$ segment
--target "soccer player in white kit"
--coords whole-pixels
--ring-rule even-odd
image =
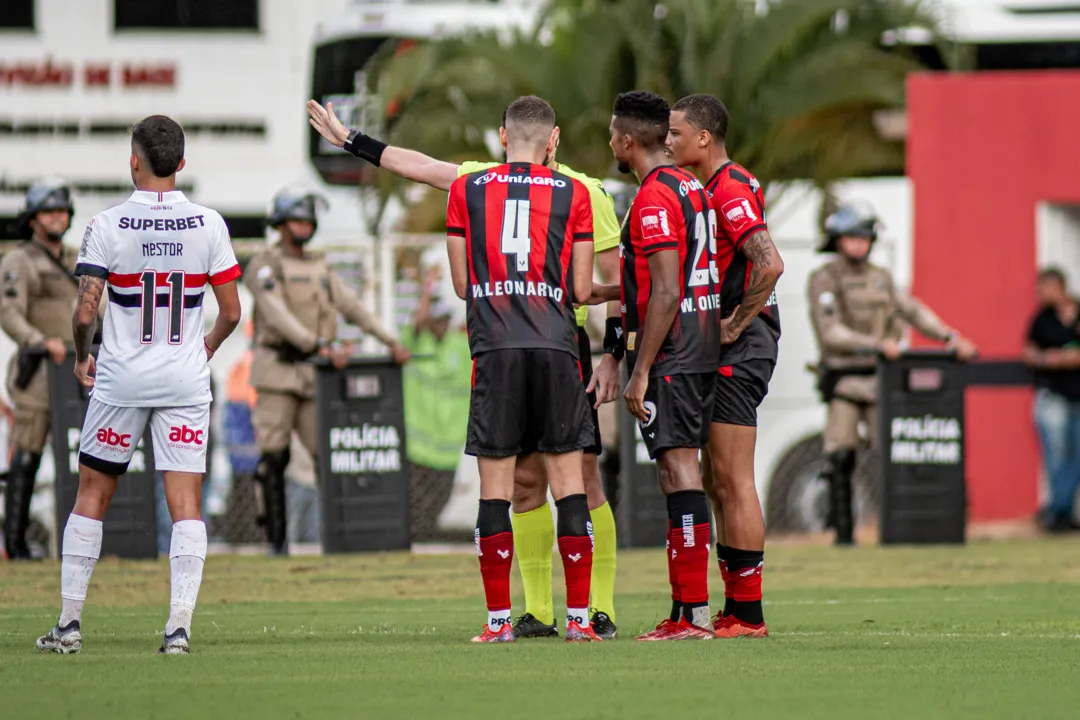
[[[66,654],[81,650],[81,613],[102,540],[102,519],[149,421],[156,468],[164,473],[166,499],[174,523],[170,550],[171,582],[170,614],[159,653],[187,654],[193,616],[207,549],[206,527],[201,517],[201,490],[204,471],[211,396],[209,358],[238,325],[241,310],[236,283],[241,274],[224,221],[216,211],[191,203],[175,186],[175,173],[184,167],[184,134],[179,124],[167,117],[155,114],[139,122],[133,130],[130,166],[136,190],[127,201],[96,215],[87,226],[78,258],[79,294],[74,320],[77,378],[90,392],[79,452],[80,475],[77,501],[65,527],[62,546],[61,613],[56,627],[36,641],[38,649]],[[106,290],[109,298],[98,359],[90,354],[98,303]],[[220,307],[213,329],[203,337],[203,300],[209,283]]]

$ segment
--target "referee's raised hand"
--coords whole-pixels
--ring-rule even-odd
[[[309,122],[325,140],[338,147],[343,147],[350,131],[340,121],[333,112],[332,102],[328,102],[325,108],[314,100],[309,100],[306,105],[309,116]]]

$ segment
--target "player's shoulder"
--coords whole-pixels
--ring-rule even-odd
[[[662,165],[649,178],[670,187],[672,182],[678,183],[692,180],[697,181],[696,175],[685,169],[674,165]]]
[[[461,190],[470,183],[479,186],[484,186],[498,179],[499,171],[506,164],[492,163],[469,162],[459,165],[459,175],[451,185],[450,192],[454,193]],[[470,168],[463,172],[462,168]]]
[[[584,185],[589,191],[597,191],[608,194],[601,180],[576,170],[568,165],[560,162],[557,167],[553,172],[566,176]]]
[[[138,205],[128,200],[121,202],[101,210],[91,217],[87,224],[87,230],[90,232],[102,232],[111,229],[117,225],[120,218],[133,216]]]
[[[189,201],[181,205],[173,205],[174,212],[190,217],[201,218],[203,227],[226,227],[225,221],[222,215],[215,209]]]
[[[760,190],[760,183],[754,175],[742,165],[733,161],[720,168],[714,177],[713,181],[709,183],[710,187],[719,188],[738,189],[745,188],[756,195]]]
[[[639,193],[646,192],[647,196],[662,197],[678,201],[697,192],[704,192],[704,187],[695,175],[688,171],[673,165],[666,165],[659,168],[648,176],[640,188]]]
[[[457,170],[458,178],[478,172],[483,172],[499,166],[499,163],[492,161],[466,161],[459,164]]]
[[[589,178],[576,173],[573,174],[566,172],[561,165],[559,170],[549,170],[553,182],[556,186],[561,182],[574,189],[575,193],[579,194],[584,198],[590,198],[590,187]]]
[[[759,186],[755,176],[744,166],[731,160],[724,169],[723,176],[730,181],[737,182],[750,186],[756,191]]]

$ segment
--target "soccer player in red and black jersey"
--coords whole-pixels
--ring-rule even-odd
[[[713,620],[718,638],[767,636],[761,605],[761,575],[763,566],[764,526],[754,478],[757,409],[766,394],[777,358],[780,324],[774,289],[784,265],[766,227],[763,192],[755,177],[728,157],[725,141],[729,120],[727,110],[717,98],[701,94],[683,98],[673,106],[667,144],[676,165],[693,168],[704,179],[717,226],[717,257],[723,318],[721,326],[722,342],[716,393],[703,480],[712,501],[718,528],[717,555],[725,587],[725,607]]]
[[[673,603],[671,615],[654,630],[638,639],[713,639],[708,606],[708,559],[711,534],[706,494],[703,489],[697,455],[707,441],[720,346],[719,290],[714,257],[715,239],[708,219],[709,201],[699,180],[669,163],[665,149],[669,115],[668,102],[653,93],[637,91],[617,96],[610,126],[610,146],[622,172],[633,172],[642,184],[625,219],[621,238],[623,330],[630,379],[624,391],[626,406],[638,421],[647,452],[657,461],[662,492],[666,495],[669,515],[668,561]]]
[[[590,577],[592,568],[593,540],[582,470],[582,450],[594,442],[593,416],[582,380],[573,304],[587,302],[592,290],[593,230],[589,192],[584,184],[541,164],[555,150],[555,113],[545,101],[529,95],[508,106],[502,140],[507,149],[508,163],[458,177],[450,187],[447,214],[448,250],[454,289],[467,305],[467,324],[474,365],[466,452],[478,458],[481,492],[475,538],[488,608],[488,622],[473,642],[514,642],[510,611],[510,575],[514,544],[510,513],[517,456],[526,448],[536,449],[542,456],[558,512],[557,532],[567,589],[566,641],[599,641],[589,622]]]

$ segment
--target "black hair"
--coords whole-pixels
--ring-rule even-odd
[[[664,144],[667,136],[670,116],[670,108],[666,100],[659,95],[645,91],[631,91],[617,96],[614,104],[613,115],[620,123],[625,132],[631,136],[642,148],[651,149]]]
[[[1051,280],[1058,282],[1063,288],[1067,286],[1066,278],[1063,270],[1056,266],[1050,266],[1040,270],[1038,274],[1038,281],[1041,282]]]
[[[176,173],[178,167],[184,156],[185,142],[184,132],[177,122],[164,115],[152,115],[142,120],[133,127],[132,138],[140,153],[148,162],[155,177],[168,177]]]
[[[723,103],[713,96],[706,94],[692,94],[677,101],[671,110],[684,112],[687,122],[699,130],[704,130],[710,133],[716,142],[724,142],[727,133],[729,122],[729,114]]]

